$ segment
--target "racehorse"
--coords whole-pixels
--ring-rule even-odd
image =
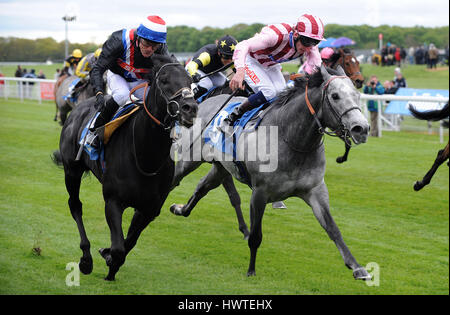
[[[353,270],[353,278],[366,280],[372,277],[355,259],[346,245],[339,230],[329,211],[329,194],[324,180],[325,168],[325,156],[323,142],[323,133],[331,133],[326,128],[350,135],[355,144],[367,142],[369,124],[359,108],[359,94],[340,66],[337,71],[325,68],[323,64],[319,72],[296,80],[296,86],[281,93],[265,114],[258,128],[274,126],[276,143],[258,140],[257,146],[261,146],[264,152],[270,152],[273,147],[277,148],[277,168],[273,171],[260,171],[269,162],[261,160],[259,155],[246,153],[244,149],[254,146],[249,140],[256,141],[254,137],[242,136],[236,139],[236,160],[223,159],[222,154],[201,137],[193,138],[200,141],[201,150],[208,155],[202,157],[207,161],[212,161],[212,169],[200,182],[186,205],[175,204],[169,209],[176,215],[189,216],[197,202],[211,190],[219,186],[228,175],[232,174],[235,178],[251,187],[252,191],[250,206],[251,227],[248,242],[250,250],[250,261],[247,276],[255,276],[255,264],[257,252],[262,240],[262,221],[265,208],[267,203],[285,199],[293,196],[302,198],[312,209],[318,221],[335,243],[347,267]],[[228,96],[218,96],[206,100],[199,108],[198,117],[202,119],[202,128],[216,114]],[[180,179],[199,165],[202,161],[179,160],[177,164],[175,178]],[[244,101],[244,98],[232,98],[230,102]],[[190,147],[197,148],[195,141]],[[224,117],[222,112],[218,117]]]
[[[117,272],[128,254],[135,245],[140,234],[148,224],[160,214],[160,210],[169,193],[174,171],[174,163],[170,156],[171,143],[170,129],[176,120],[183,126],[191,127],[197,111],[197,105],[190,88],[192,80],[178,61],[167,56],[155,55],[152,57],[153,65],[151,87],[145,99],[144,106],[133,115],[116,131],[105,147],[104,158],[106,166],[103,172],[100,161],[91,161],[86,153],[82,154],[80,161],[75,161],[79,147],[78,143],[83,129],[96,112],[94,106],[95,98],[88,99],[75,108],[62,128],[59,151],[54,152],[54,161],[64,167],[66,189],[69,194],[69,205],[71,213],[78,226],[81,240],[80,247],[83,253],[79,265],[81,271],[85,274],[91,273],[93,268],[90,246],[82,220],[82,202],[78,199],[82,175],[86,171],[91,171],[102,184],[106,218],[111,234],[111,247],[99,250],[110,269],[105,280],[114,280]],[[128,206],[136,209],[125,240],[122,231],[122,214]]]
[[[65,99],[64,97],[69,93],[69,87],[74,80],[78,78],[77,76],[73,75],[64,75],[60,77],[55,85],[55,94],[56,112],[55,116],[54,121],[57,121],[59,115],[61,125],[65,125],[64,124],[67,118],[68,113],[76,106],[81,102],[95,95],[94,89],[88,82],[82,87],[81,87],[75,103],[69,98]]]
[[[441,164],[442,164],[449,159],[449,143],[443,148],[444,149],[439,150],[436,158],[431,168],[426,174],[421,181],[417,181],[414,185],[414,190],[417,191],[421,190],[423,187],[429,184],[433,176]],[[418,119],[432,121],[438,121],[449,117],[449,104],[447,103],[442,109],[438,110],[434,110],[423,112],[417,111],[414,107],[410,105],[409,109],[413,116]],[[449,163],[446,164],[449,165]]]

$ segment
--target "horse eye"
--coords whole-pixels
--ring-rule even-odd
[[[339,100],[339,96],[338,93],[332,93],[332,95],[331,95],[334,100]]]

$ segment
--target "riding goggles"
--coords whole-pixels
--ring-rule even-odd
[[[320,42],[320,40],[318,40],[311,38],[303,36],[299,36],[299,39],[302,45],[306,47],[310,47],[318,45]]]

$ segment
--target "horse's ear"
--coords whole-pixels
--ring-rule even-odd
[[[322,78],[325,80],[323,81],[328,81],[331,77],[331,76],[322,62],[320,69],[322,76]]]
[[[346,76],[346,74],[342,67],[340,66],[342,65],[338,65],[336,69],[339,75],[344,76]]]
[[[175,55],[173,54],[171,54],[171,58],[174,63],[179,63],[179,62]]]

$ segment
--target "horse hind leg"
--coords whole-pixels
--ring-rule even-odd
[[[111,240],[111,247],[108,249],[100,249],[99,251],[103,258],[104,258],[109,269],[108,275],[104,279],[110,281],[115,281],[115,275],[118,271],[120,267],[124,264],[126,255],[125,252],[124,239],[122,227],[122,217],[124,209],[120,205],[118,201],[110,199],[105,200],[105,213],[107,222],[110,230]]]
[[[79,194],[81,181],[83,170],[81,169],[73,170],[69,170],[67,167],[65,170],[65,180],[66,188],[69,194],[69,198],[68,202],[71,214],[77,225],[79,232],[81,241],[80,242],[80,248],[84,255],[80,258],[79,267],[80,271],[84,274],[91,274],[93,267],[93,262],[92,257],[90,251],[90,243],[87,236],[82,218],[82,204],[79,198]]]
[[[244,240],[248,240],[249,235],[249,231],[242,214],[241,205],[241,200],[239,195],[234,184],[233,179],[231,175],[227,175],[229,176],[226,176],[222,183],[222,184],[224,188],[227,193],[231,203],[235,210],[239,226],[239,230],[244,234]]]

